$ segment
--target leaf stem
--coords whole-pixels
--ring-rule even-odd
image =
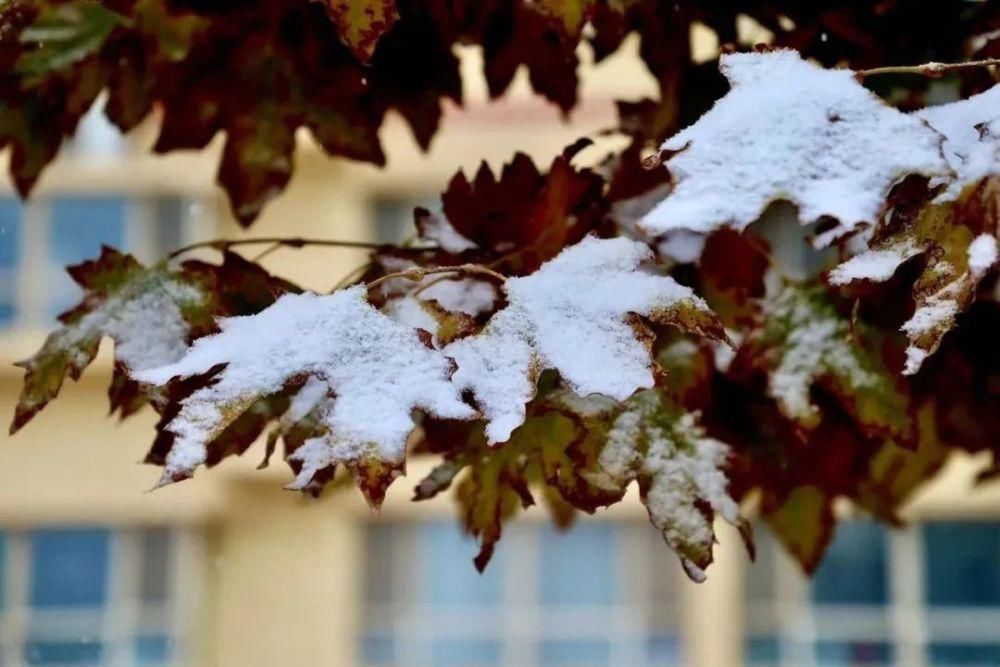
[[[465,264],[461,265],[428,268],[420,267],[414,267],[385,275],[369,283],[367,287],[370,290],[392,279],[401,278],[413,281],[418,281],[429,275],[448,273],[473,274],[487,276],[501,282],[506,281],[507,277],[500,273],[481,265],[473,264]]]
[[[948,72],[963,69],[994,66],[1000,66],[1000,58],[987,59],[954,63],[929,62],[920,65],[904,66],[888,66],[856,71],[855,73],[858,78],[886,74],[914,74],[933,77],[939,76]]]
[[[302,248],[306,246],[317,246],[355,248],[373,250],[381,248],[387,245],[372,242],[352,241],[295,237],[257,237],[259,238],[236,239],[217,239],[198,242],[176,249],[165,258],[169,260],[198,249],[207,248],[223,252],[237,246],[267,244],[279,247]],[[435,249],[431,247],[422,247],[420,248],[396,248],[400,251],[415,252],[422,252]]]

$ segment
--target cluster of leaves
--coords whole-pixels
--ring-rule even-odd
[[[210,0],[11,0],[0,7],[0,147],[12,147],[11,177],[25,196],[103,89],[108,92],[104,112],[122,131],[132,130],[156,108],[163,119],[154,152],[204,148],[218,131],[227,135],[218,177],[239,220],[248,225],[288,183],[293,170],[296,130],[304,126],[328,154],[380,164],[386,160],[377,133],[388,109],[398,111],[408,122],[420,147],[427,148],[438,128],[445,100],[461,105],[463,91],[455,45],[481,45],[488,90],[493,98],[505,93],[519,67],[526,67],[533,89],[568,114],[577,103],[578,46],[585,41],[599,60],[616,51],[627,34],[640,33],[642,57],[660,86],[660,101],[633,107],[629,124],[648,139],[660,140],[704,111],[724,87],[713,63],[691,62],[690,28],[697,21],[716,31],[722,43],[738,43],[740,17],[751,17],[774,33],[774,44],[791,47],[831,65],[845,59],[859,68],[889,61],[959,60],[967,36],[987,33],[999,14],[991,2],[969,7],[951,2],[918,8],[906,0],[891,0],[873,5],[835,0],[805,4],[787,0],[760,0],[712,5],[696,1],[518,0],[251,0],[229,3]],[[985,54],[998,47],[987,39],[978,49]]]
[[[988,96],[968,98],[974,106],[904,114],[923,105],[926,80],[885,77],[870,86],[896,106],[881,101],[846,69],[824,71],[788,51],[727,56],[720,64],[691,62],[689,28],[699,20],[730,44],[739,42],[738,16],[751,16],[774,34],[773,41],[826,64],[865,66],[994,55],[1000,18],[996,4],[751,1],[713,6],[692,2],[357,0],[251,0],[235,3],[190,0],[14,1],[0,9],[0,147],[11,146],[13,180],[25,194],[100,92],[107,89],[106,114],[125,131],[159,107],[163,119],[155,151],[204,147],[219,130],[227,134],[219,176],[238,218],[248,225],[291,178],[296,129],[305,126],[328,153],[378,163],[385,159],[376,134],[388,109],[402,113],[425,148],[437,129],[444,99],[462,101],[455,44],[481,44],[490,94],[500,96],[523,64],[536,91],[569,113],[576,103],[577,47],[585,40],[599,59],[615,51],[629,32],[640,33],[641,55],[660,85],[661,99],[620,103],[621,128],[632,144],[606,165],[582,167],[579,141],[542,170],[521,154],[496,173],[484,164],[473,177],[457,173],[442,195],[440,211],[416,210],[417,244],[374,249],[370,271],[355,285],[325,296],[305,293],[222,246],[220,263],[169,260],[148,268],[113,250],[69,270],[85,297],[29,361],[12,431],[22,427],[93,360],[102,337],[116,343],[110,406],[125,418],[147,403],[161,416],[147,462],[163,467],[163,484],[240,454],[266,434],[265,465],[281,441],[295,488],[316,495],[346,467],[374,507],[404,469],[407,450],[441,459],[415,490],[419,501],[455,486],[465,528],[482,544],[476,566],[486,567],[507,519],[541,495],[559,524],[622,500],[633,481],[653,523],[696,581],[711,563],[715,515],[737,526],[753,547],[739,504],[751,505],[808,572],[815,568],[832,536],[838,497],[887,522],[955,450],[992,452],[999,471],[1000,304],[993,293],[997,259],[1000,147]],[[784,276],[756,223],[779,198],[797,203],[802,223],[818,222],[816,243],[837,245],[844,261],[829,274]],[[993,84],[984,72],[963,71],[949,82],[965,95]],[[662,145],[659,169],[642,169],[643,149],[691,126]]]

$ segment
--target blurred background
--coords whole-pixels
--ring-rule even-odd
[[[281,465],[255,472],[258,450],[184,483],[149,493],[159,471],[137,464],[152,438],[154,418],[148,411],[123,424],[101,419],[111,364],[107,343],[94,367],[18,435],[0,445],[0,665],[302,665],[386,667],[668,667],[927,665],[1000,665],[1000,488],[968,489],[977,461],[958,460],[906,510],[913,527],[893,532],[860,518],[843,523],[819,573],[808,582],[760,529],[758,562],[750,565],[736,536],[723,527],[708,584],[691,585],[635,500],[580,522],[568,533],[557,532],[544,514],[529,512],[507,530],[492,564],[481,577],[471,565],[475,547],[461,532],[448,497],[414,507],[407,498],[426,464],[413,460],[408,477],[393,485],[381,516],[373,516],[353,489],[310,502],[280,488],[291,476]],[[457,168],[471,175],[484,157],[496,170],[520,149],[544,168],[566,144],[614,124],[614,100],[656,95],[632,40],[620,54],[582,71],[581,104],[564,124],[558,110],[531,96],[523,77],[504,99],[488,104],[477,51],[462,51],[467,107],[447,107],[442,129],[427,156],[420,153],[403,123],[393,116],[381,132],[390,162],[385,170],[326,158],[303,137],[292,184],[248,234],[235,227],[213,182],[221,142],[208,151],[164,158],[148,155],[157,123],[122,138],[95,112],[88,117],[27,205],[17,201],[6,181],[0,187],[0,406],[9,420],[22,375],[12,364],[36,351],[57,315],[80,296],[62,267],[96,255],[105,242],[150,261],[183,244],[219,236],[296,235],[392,242],[412,235],[412,206],[431,204]],[[267,267],[316,290],[327,290],[366,261],[363,253],[339,249],[283,250],[267,256]],[[718,48],[708,30],[695,33],[696,56],[710,59]]]

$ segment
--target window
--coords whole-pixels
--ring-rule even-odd
[[[453,522],[400,523],[376,522],[369,527],[368,542],[365,634],[361,641],[362,663],[369,666],[424,667],[664,667],[680,664],[678,593],[681,572],[658,535],[644,523],[580,522],[567,533],[527,520],[508,527],[486,572],[479,576],[471,562],[477,547]]]
[[[12,197],[0,198],[0,326],[48,327],[58,314],[75,305],[80,296],[80,289],[65,272],[65,266],[98,256],[102,245],[108,245],[134,253],[143,262],[155,261],[190,238],[196,219],[195,208],[190,202],[174,197],[135,199],[103,195],[99,196],[69,196],[33,200],[25,205]]]
[[[749,666],[877,666],[894,664],[921,667],[982,666],[1000,664],[1000,639],[995,635],[1000,623],[1000,523],[952,522],[929,523],[894,532],[867,520],[839,523],[833,542],[812,580],[807,580],[773,540],[761,531],[757,563],[747,569],[747,604],[745,652]]]
[[[147,666],[188,664],[193,605],[183,595],[192,585],[180,588],[180,577],[190,578],[196,541],[190,533],[159,528],[124,530],[72,527],[1,533],[0,541],[0,664],[62,665],[126,664]]]

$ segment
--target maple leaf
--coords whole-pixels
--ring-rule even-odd
[[[816,486],[800,486],[795,488],[779,503],[771,505],[765,504],[761,509],[762,516],[767,525],[783,546],[808,575],[813,573],[818,566],[826,549],[832,541],[835,525],[832,499]]]
[[[340,32],[342,40],[346,43],[361,62],[367,62],[371,57],[382,35],[388,31],[399,18],[395,0],[317,0],[323,3]]]
[[[486,432],[489,443],[504,442],[525,418],[525,406],[535,394],[537,377],[545,369],[556,369],[569,387],[579,395],[598,393],[623,401],[637,389],[653,386],[652,359],[637,316],[721,340],[725,338],[718,320],[692,291],[668,278],[643,271],[640,267],[652,259],[652,252],[643,244],[623,238],[603,240],[588,236],[527,277],[508,279],[503,287],[508,305],[492,317],[480,334],[454,342],[444,349],[459,365],[453,379],[458,387],[473,393],[488,422]]]
[[[507,273],[525,274],[534,271],[543,262],[555,256],[565,247],[579,241],[589,232],[596,231],[602,223],[606,207],[603,195],[604,180],[590,169],[575,169],[570,162],[575,154],[590,142],[584,141],[573,144],[556,157],[546,173],[542,174],[527,155],[518,152],[502,169],[498,178],[484,161],[471,182],[461,170],[455,174],[441,197],[443,214],[457,234],[479,248],[496,252],[497,268]]]
[[[768,377],[767,393],[776,401],[783,415],[806,429],[818,428],[822,414],[811,398],[813,386],[821,386],[835,396],[866,433],[889,435],[906,443],[912,436],[908,400],[897,379],[887,368],[878,355],[873,329],[841,316],[822,288],[797,286],[791,283],[762,304],[763,321],[759,328],[751,332],[739,350],[733,365],[764,369]]]
[[[503,523],[519,510],[536,504],[532,487],[541,487],[545,500],[558,514],[560,520],[568,520],[567,508],[593,513],[597,508],[619,502],[624,490],[600,488],[586,479],[585,472],[595,468],[606,430],[605,412],[617,402],[601,397],[581,399],[564,390],[552,390],[553,376],[547,374],[541,382],[545,396],[532,403],[525,421],[500,448],[486,442],[482,422],[460,423],[431,420],[424,425],[425,437],[417,451],[444,454],[444,459],[415,487],[414,500],[426,500],[446,491],[460,474],[456,496],[461,508],[465,529],[480,542],[480,550],[473,562],[481,572],[487,566],[502,535]]]
[[[181,399],[177,415],[163,428],[177,436],[166,459],[162,483],[188,478],[196,467],[206,461],[208,444],[250,406],[265,397],[284,393],[314,377],[330,400],[318,403],[323,434],[306,441],[295,453],[304,466],[294,484],[304,487],[317,472],[337,463],[374,460],[396,465],[402,461],[407,437],[413,426],[411,411],[416,407],[445,418],[467,419],[475,415],[450,381],[452,362],[422,341],[416,330],[401,325],[368,304],[364,285],[321,296],[314,294],[285,295],[257,315],[221,320],[219,334],[197,340],[185,357],[176,363],[134,374],[141,381],[164,386],[174,379],[204,375],[206,380]]]
[[[115,340],[115,363],[134,371],[173,362],[182,357],[195,330],[211,327],[211,297],[204,285],[188,276],[159,266],[146,268],[132,257],[105,246],[99,258],[69,267],[68,273],[84,290],[83,302],[59,316],[62,327],[49,335],[42,347],[34,356],[17,364],[26,370],[24,385],[10,430],[15,433],[58,394],[66,376],[77,381],[96,355],[101,339],[106,336]],[[117,377],[117,392],[128,392],[120,386],[124,379]],[[135,398],[122,395],[117,400],[132,402]]]
[[[749,523],[740,517],[738,505],[728,492],[728,481],[722,469],[730,448],[717,440],[707,437],[693,414],[685,412],[667,399],[660,391],[649,390],[638,393],[626,402],[624,408],[615,412],[597,463],[597,470],[586,475],[590,482],[610,492],[623,491],[630,482],[637,482],[652,524],[661,532],[668,545],[677,553],[688,576],[697,583],[705,580],[705,568],[712,562],[712,548],[716,541],[713,526],[716,512],[740,531],[753,554]]]
[[[65,69],[98,53],[113,30],[120,26],[128,26],[129,22],[125,17],[106,8],[98,2],[90,0],[77,1],[44,8],[29,27],[20,33],[20,40],[26,47],[17,64],[19,71],[31,78],[43,78],[51,74]]]
[[[910,174],[947,177],[951,172],[941,153],[941,137],[918,118],[906,115],[887,105],[861,85],[848,70],[825,70],[800,58],[796,52],[780,50],[766,53],[730,54],[721,57],[720,67],[731,83],[731,91],[693,125],[672,137],[660,147],[676,186],[667,197],[640,222],[640,227],[654,236],[678,229],[706,232],[728,225],[741,231],[758,218],[772,201],[783,199],[797,204],[803,224],[828,216],[840,222],[815,239],[820,246],[877,217],[893,183]]]
[[[899,206],[883,219],[868,242],[868,249],[835,268],[828,277],[832,285],[842,285],[856,280],[885,281],[892,277],[900,265],[910,258],[921,255],[925,258],[923,270],[913,287],[915,306],[912,316],[901,326],[910,341],[904,373],[913,374],[919,370],[927,356],[935,352],[947,332],[953,328],[956,317],[973,302],[977,285],[998,261],[997,235],[1000,231],[1000,178],[990,177],[970,186],[954,201],[931,202],[915,213],[910,206]]]

